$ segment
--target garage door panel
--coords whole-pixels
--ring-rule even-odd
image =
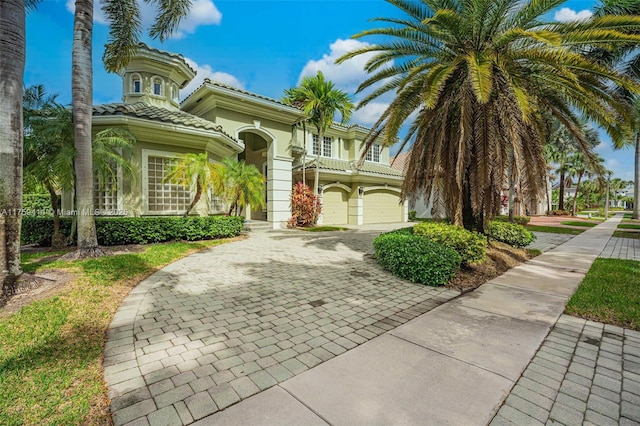
[[[339,188],[330,188],[323,191],[322,200],[322,206],[323,224],[331,225],[332,224],[348,224],[348,194],[343,190]]]
[[[364,223],[378,223],[401,222],[402,218],[403,210],[398,193],[386,190],[378,190],[365,193],[363,202],[364,206]]]

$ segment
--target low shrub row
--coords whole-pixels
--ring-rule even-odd
[[[566,210],[562,210],[558,209],[559,210],[554,210],[552,213],[552,215],[557,216],[571,216],[571,212],[570,212]]]
[[[177,240],[185,240],[190,241],[232,237],[238,235],[243,229],[244,218],[235,216],[181,217],[95,217],[98,244],[107,246],[114,245],[154,243]],[[22,223],[22,244],[36,244],[42,246],[50,246],[53,233],[53,217],[24,216]],[[61,231],[66,235],[70,234],[72,219],[64,216],[61,220]]]
[[[526,216],[514,216],[513,219],[513,223],[515,223],[521,225],[527,225],[530,221],[530,217]],[[494,221],[506,222],[510,222],[508,216],[504,216],[500,215],[500,216],[495,216]]]
[[[470,231],[460,227],[444,223],[432,222],[425,222],[415,226],[413,232],[434,242],[450,248],[456,251],[460,256],[464,265],[474,264],[482,261],[485,259],[487,243],[485,237],[478,233]]]
[[[461,263],[461,258],[454,250],[420,236],[404,232],[392,232],[379,235],[373,242],[377,260],[381,266],[400,278],[428,285],[435,286],[446,284],[459,268]]]
[[[520,225],[508,222],[492,221],[488,225],[485,231],[487,236],[491,239],[505,243],[515,247],[522,248],[528,245],[536,239],[535,235],[531,232]]]

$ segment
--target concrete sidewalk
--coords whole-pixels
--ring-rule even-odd
[[[200,425],[220,424],[229,425],[271,425],[330,424],[334,425],[389,424],[488,424],[562,313],[568,299],[577,288],[593,261],[600,255],[623,215],[617,216],[489,282],[476,291],[455,299],[350,351],[196,423]]]

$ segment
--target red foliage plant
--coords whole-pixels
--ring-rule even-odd
[[[317,196],[315,196],[309,186],[302,183],[303,182],[298,182],[292,189],[291,206],[292,216],[288,222],[288,228],[303,227],[308,227],[313,226],[317,223],[318,217],[321,212],[321,206],[320,201]]]

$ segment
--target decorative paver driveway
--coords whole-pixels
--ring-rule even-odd
[[[370,257],[373,239],[381,232],[395,226],[369,226],[357,230],[315,234],[298,231],[257,232],[245,240],[216,247],[176,262],[148,278],[130,293],[114,318],[105,349],[105,374],[115,424],[187,424],[216,412],[349,350],[457,296],[459,292],[407,283],[382,270]]]

